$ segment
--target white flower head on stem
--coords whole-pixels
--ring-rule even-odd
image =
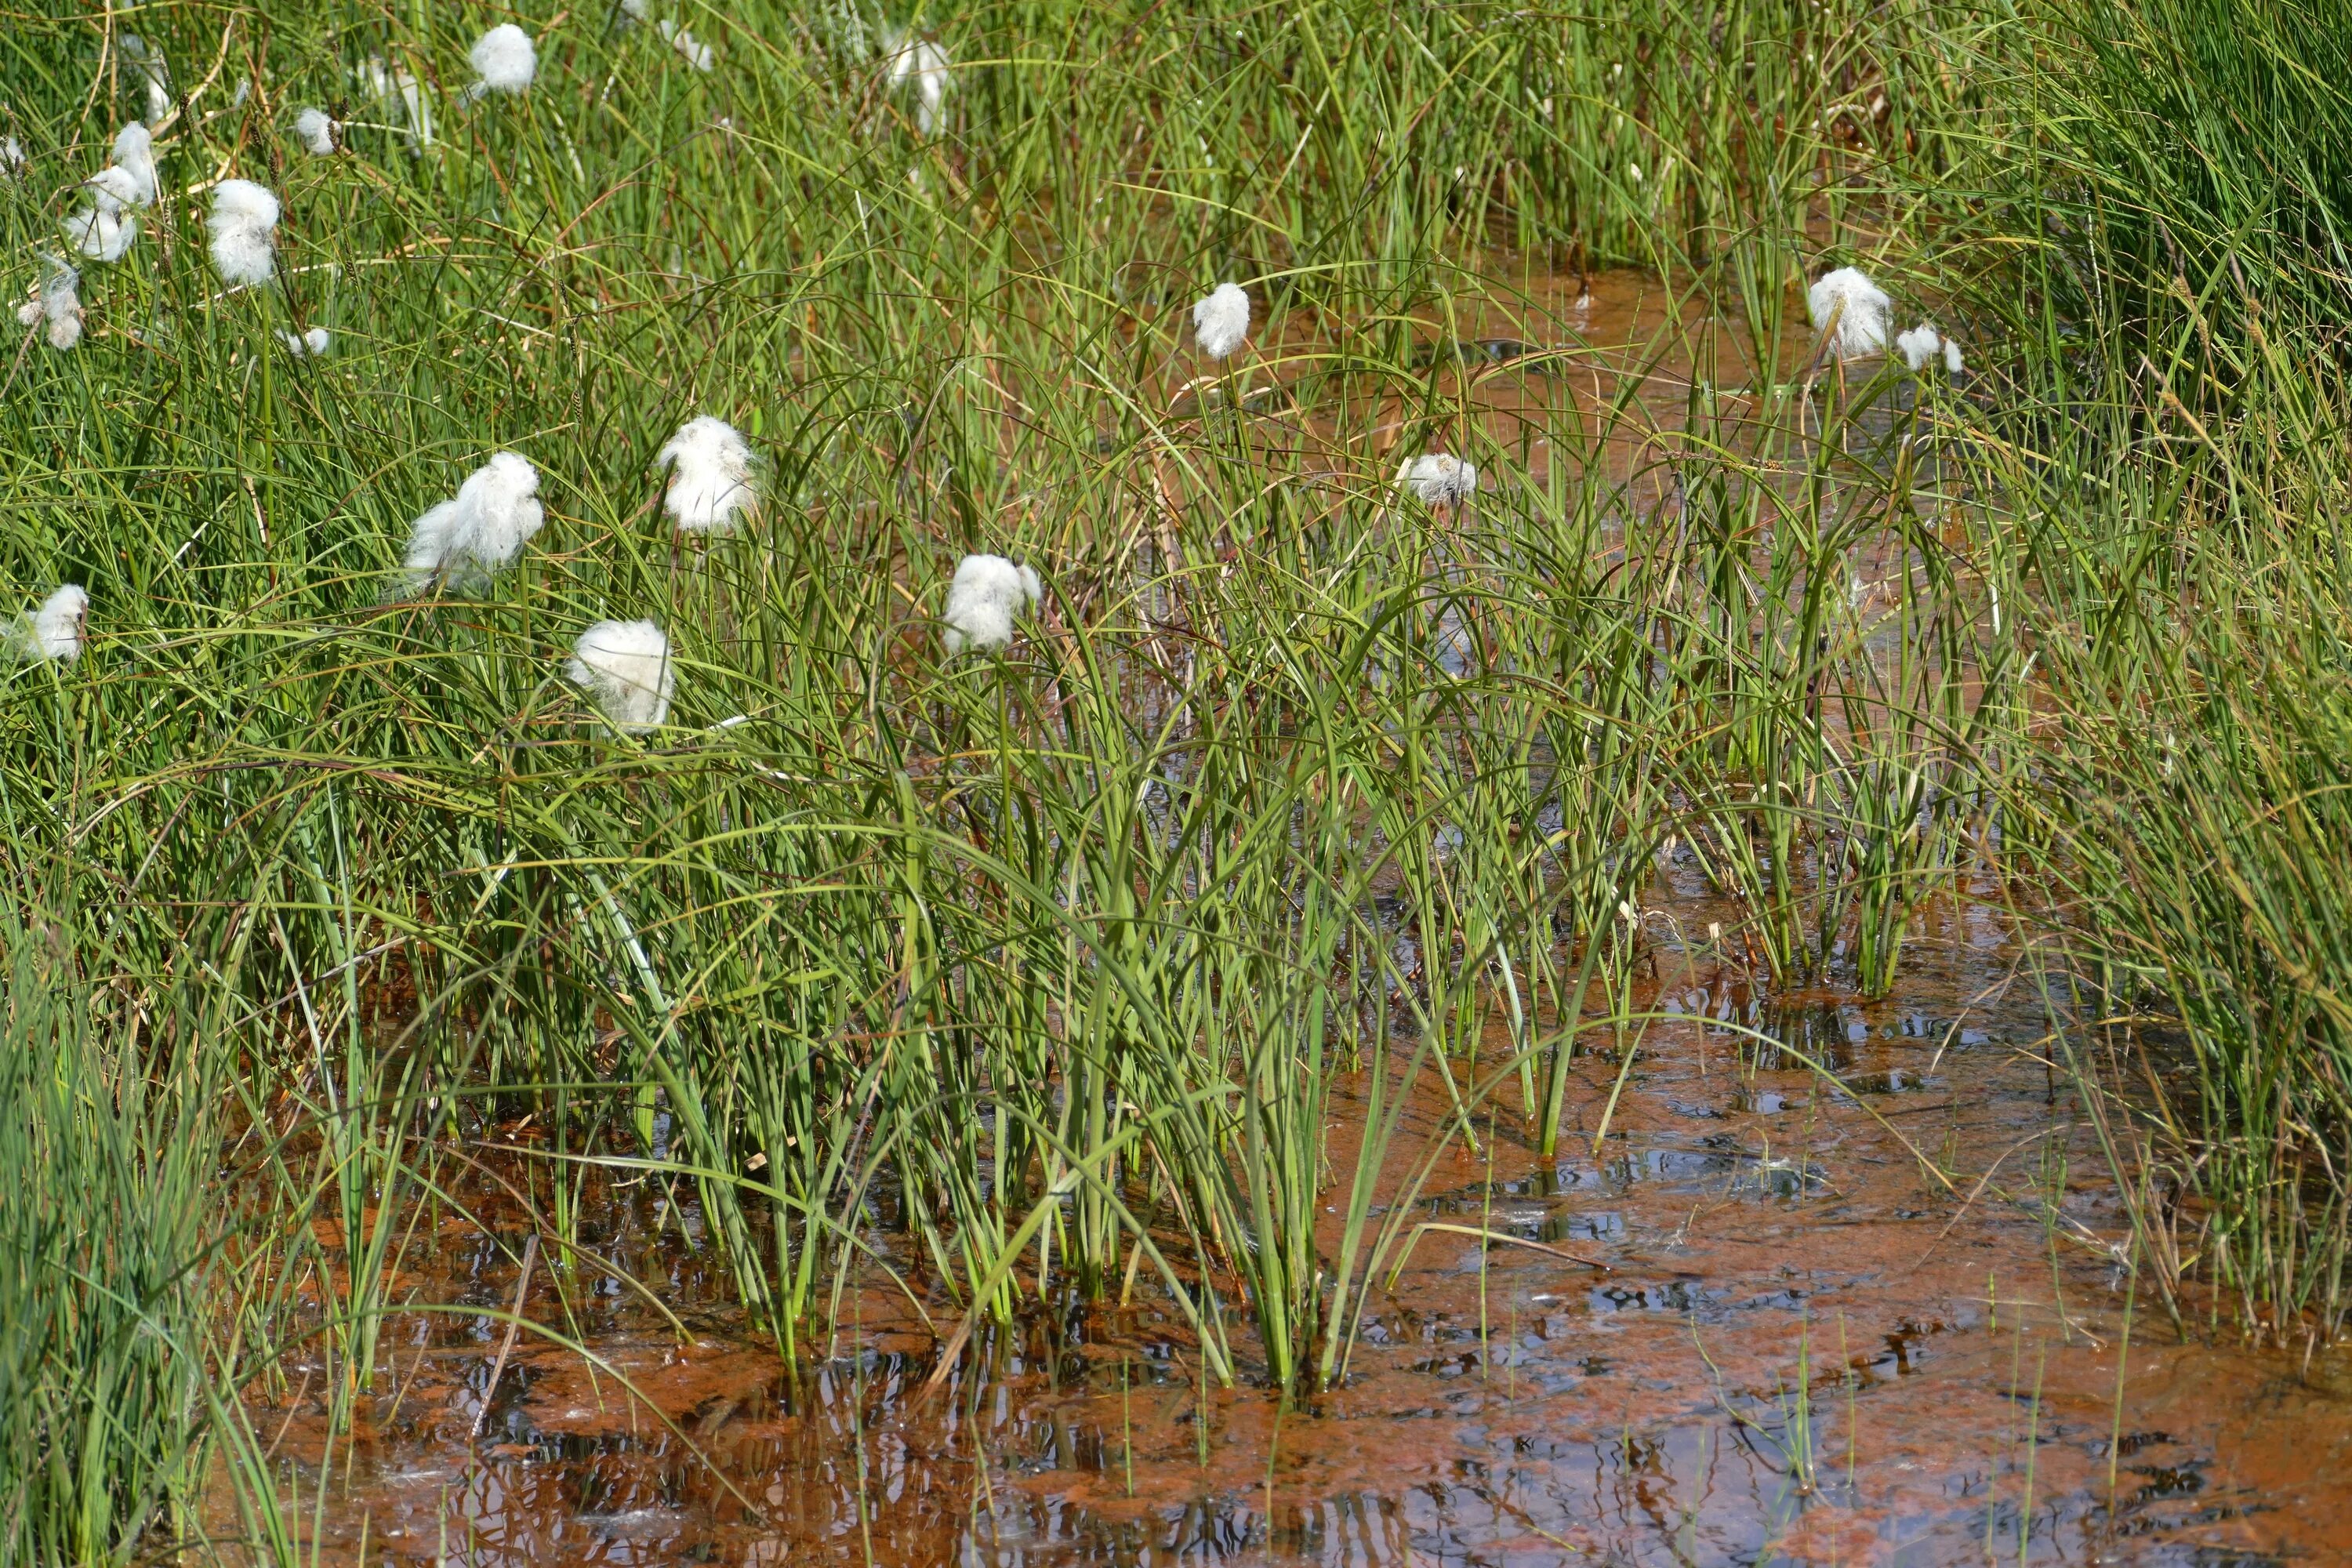
[[[950,58],[942,46],[930,38],[901,35],[891,43],[887,62],[888,81],[895,89],[913,85],[919,97],[918,124],[924,137],[937,135],[942,124],[944,99],[953,83]]]
[[[36,299],[19,307],[18,321],[27,327],[45,322],[45,334],[51,346],[58,351],[69,350],[79,342],[83,328],[83,308],[78,295],[79,274],[74,268],[54,258],[44,258],[44,273]]]
[[[323,356],[328,351],[331,341],[329,330],[321,326],[315,326],[300,333],[281,328],[277,335],[293,355],[298,358]]]
[[[566,669],[567,678],[588,691],[611,724],[625,731],[636,732],[658,727],[666,721],[674,694],[675,674],[668,639],[653,620],[606,621],[591,626],[578,638]]]
[[[1859,269],[1849,267],[1829,272],[1811,285],[1807,295],[1810,319],[1817,332],[1833,332],[1834,353],[1840,360],[1859,358],[1884,352],[1888,348],[1891,299]]]
[[[89,597],[79,584],[67,584],[55,590],[33,614],[22,620],[11,643],[21,658],[69,664],[77,660],[83,649]]]
[[[1251,307],[1248,294],[1237,285],[1228,282],[1221,284],[1193,306],[1192,316],[1196,341],[1202,353],[1213,359],[1224,359],[1240,348],[1247,339],[1251,320]]]
[[[495,26],[478,39],[469,52],[470,61],[479,79],[471,90],[477,98],[492,91],[518,96],[529,90],[535,77],[537,59],[533,40],[519,26],[510,23]]]
[[[665,19],[658,24],[658,31],[677,53],[698,70],[707,73],[713,69],[715,57],[710,46],[697,39],[692,33],[672,20]]]
[[[647,0],[618,0],[616,23],[623,27],[643,23],[648,19],[649,5]]]
[[[946,624],[943,638],[948,653],[1000,650],[1011,645],[1015,619],[1042,602],[1042,585],[1034,569],[997,555],[971,554],[961,558],[951,581],[942,617]]]
[[[0,138],[0,174],[15,178],[27,163],[27,156],[19,140],[12,135]]]
[[[113,145],[113,163],[86,183],[93,193],[93,200],[101,206],[111,201],[118,209],[124,206],[148,207],[153,204],[158,195],[158,174],[152,153],[152,135],[144,124],[131,121],[120,130]]]
[[[336,122],[322,108],[310,107],[300,110],[295,121],[295,134],[309,153],[315,157],[328,157],[336,151]]]
[[[417,78],[404,67],[390,66],[380,57],[372,57],[357,74],[369,97],[381,105],[398,100],[405,115],[406,135],[413,150],[434,145],[434,124],[430,104]]]
[[[758,500],[753,479],[753,454],[741,434],[725,421],[705,416],[685,421],[656,456],[656,467],[669,467],[673,474],[666,495],[666,510],[681,533],[731,533],[741,516],[754,510]]]
[[[65,237],[77,253],[86,258],[110,264],[119,261],[139,237],[140,226],[136,216],[124,211],[115,198],[93,187],[93,203],[67,217],[61,226]]]
[[[1401,466],[1396,480],[1401,488],[1408,489],[1428,506],[1459,506],[1477,490],[1477,471],[1474,464],[1449,454],[1425,454],[1406,459]]]
[[[169,73],[162,53],[138,34],[125,33],[120,36],[119,46],[123,57],[144,80],[147,100],[146,122],[151,125],[161,122],[171,111],[171,96]]]
[[[223,180],[215,189],[213,208],[208,219],[211,256],[216,271],[226,284],[257,286],[269,281],[274,273],[274,232],[281,213],[278,198],[264,186],[245,179]]]
[[[433,507],[416,520],[404,560],[411,592],[420,591],[436,580],[493,574],[512,564],[544,521],[543,505],[538,498],[539,478],[536,468],[518,453],[498,452],[466,479],[454,499]]]
[[[1963,355],[1958,342],[1931,324],[1924,322],[1896,336],[1895,346],[1915,375],[1927,370],[1939,357],[1948,375],[1958,376],[1963,369]]]

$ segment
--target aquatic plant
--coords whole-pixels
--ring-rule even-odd
[[[1451,454],[1424,454],[1406,458],[1399,468],[1396,483],[1428,506],[1460,506],[1477,491],[1478,475],[1475,466]]]
[[[1958,342],[1929,323],[1923,322],[1896,335],[1895,347],[1913,374],[1921,373],[1940,361],[1947,374],[1957,377],[1963,370],[1963,355]]]
[[[297,113],[294,134],[313,157],[330,157],[336,150],[336,124],[326,110],[308,106]]]
[[[255,182],[234,178],[222,181],[214,190],[212,208],[206,223],[210,236],[209,252],[216,273],[228,285],[256,287],[271,281],[275,267],[275,231],[281,213],[276,195]]]
[[[1815,331],[1826,334],[1837,359],[1854,359],[1885,353],[1888,347],[1892,300],[1861,270],[1848,266],[1828,272],[1810,286],[1807,292],[1808,313]]]
[[[492,574],[511,565],[544,522],[543,503],[538,499],[539,473],[532,464],[517,453],[498,452],[467,478],[453,499],[433,506],[415,520],[404,558],[408,592],[415,593],[446,581],[462,581],[474,574]]]
[[[992,554],[972,554],[963,557],[955,570],[942,613],[944,644],[949,653],[999,651],[1010,646],[1016,618],[1042,602],[1042,586],[1034,569]]]
[[[55,590],[36,611],[23,620],[11,641],[13,648],[22,658],[64,664],[75,663],[83,650],[86,619],[90,599],[79,584],[67,584]]]
[[[509,96],[527,93],[535,79],[538,63],[534,41],[521,27],[510,22],[493,26],[478,38],[467,54],[478,79],[469,90],[477,98],[494,92]]]
[[[675,670],[668,639],[653,620],[597,622],[581,634],[566,668],[567,678],[588,691],[615,728],[633,733],[658,727],[666,721],[674,694]]]
[[[732,531],[757,506],[752,451],[740,432],[722,420],[703,415],[685,421],[656,455],[656,467],[668,467],[673,473],[665,496],[665,508],[679,531],[687,533],[723,533]]]
[[[42,276],[34,299],[20,305],[16,315],[21,325],[40,326],[51,348],[61,351],[74,348],[82,340],[84,310],[79,295],[79,275],[76,269],[55,257],[44,257]]]
[[[1247,339],[1251,320],[1251,303],[1245,291],[1231,282],[1221,284],[1193,307],[1192,317],[1196,340],[1202,353],[1213,359],[1224,359],[1239,349]]]

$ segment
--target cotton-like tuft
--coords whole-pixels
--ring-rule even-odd
[[[624,731],[640,731],[657,727],[666,721],[674,693],[675,675],[668,640],[655,622],[649,619],[625,622],[607,620],[590,626],[578,637],[566,670],[569,679],[587,689],[610,722]]]
[[[468,57],[479,79],[475,89],[477,96],[488,91],[521,95],[533,84],[537,61],[533,40],[520,26],[509,23],[494,26],[475,41]]]
[[[712,47],[697,39],[692,33],[672,20],[665,19],[658,24],[658,31],[676,51],[698,70],[708,73],[712,70],[715,58]]]
[[[519,454],[499,451],[467,479],[454,500],[438,504],[416,519],[404,560],[411,592],[418,592],[436,580],[495,572],[512,564],[543,522],[543,507],[537,495],[540,480],[536,468]]]
[[[0,137],[0,173],[14,177],[26,166],[27,157],[20,142],[14,136]]]
[[[1405,460],[1400,467],[1397,482],[1429,506],[1458,506],[1475,493],[1477,486],[1477,470],[1473,464],[1448,454],[1426,454]]]
[[[324,356],[331,345],[331,334],[325,327],[315,326],[300,333],[282,329],[276,334],[296,358]]]
[[[894,89],[914,85],[919,98],[918,123],[923,136],[938,135],[943,120],[944,97],[952,85],[950,61],[942,46],[928,37],[901,37],[892,45],[887,62],[888,79]]]
[[[1808,290],[1809,315],[1816,331],[1834,331],[1834,352],[1839,359],[1859,358],[1886,351],[1889,339],[1891,300],[1865,274],[1851,267],[1833,270],[1814,282]]]
[[[159,123],[171,112],[170,74],[161,51],[137,34],[125,33],[120,36],[119,46],[123,58],[144,81],[147,101],[146,122],[151,125]]]
[[[618,0],[619,21],[624,26],[644,23],[648,17],[648,0]]]
[[[1196,341],[1202,353],[1213,359],[1224,359],[1240,348],[1247,339],[1251,320],[1251,306],[1247,293],[1235,284],[1228,282],[1218,285],[1209,295],[1196,303],[1192,312]]]
[[[146,126],[135,121],[123,125],[113,142],[113,163],[86,183],[97,193],[123,205],[144,207],[153,205],[158,194],[158,174],[152,153],[152,136]]]
[[[216,185],[207,227],[211,235],[210,253],[218,275],[229,285],[257,285],[268,282],[274,273],[274,231],[281,212],[277,197],[265,187],[245,179],[227,179]]]
[[[326,157],[331,155],[336,151],[335,122],[323,109],[310,107],[300,110],[295,121],[295,134],[312,156]]]
[[[399,101],[406,121],[406,137],[413,150],[434,145],[434,123],[430,104],[418,79],[406,68],[388,65],[381,57],[372,57],[355,75],[370,98],[380,105]]]
[[[86,258],[109,263],[119,261],[139,237],[140,226],[136,216],[124,211],[111,197],[94,190],[94,202],[63,220],[62,232],[77,252]]]
[[[63,352],[78,345],[83,331],[83,308],[78,295],[79,274],[73,267],[53,258],[44,258],[44,273],[36,300],[19,310],[19,321],[27,325],[45,321],[45,336],[53,348]]]
[[[1958,376],[1963,369],[1963,354],[1958,343],[1931,324],[1924,322],[1896,336],[1895,345],[1915,374],[1926,371],[1940,357],[1948,376]]]
[[[684,423],[656,455],[656,467],[671,467],[673,476],[666,496],[666,509],[680,532],[731,532],[740,516],[753,510],[758,500],[753,482],[753,456],[744,437],[731,425],[712,416],[698,416]]]
[[[11,642],[14,650],[23,658],[69,664],[78,659],[83,648],[89,596],[81,585],[69,584],[59,587],[29,616],[21,621]]]
[[[1015,618],[1042,602],[1042,585],[1034,569],[997,555],[971,554],[961,559],[951,581],[943,614],[946,625],[943,638],[948,653],[1001,650],[1011,644]]]

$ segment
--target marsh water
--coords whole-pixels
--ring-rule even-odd
[[[1418,1205],[1434,1224],[1372,1308],[1342,1387],[1296,1405],[1256,1385],[1205,1386],[1193,1339],[1145,1279],[1122,1306],[1061,1298],[933,1377],[942,1335],[877,1272],[843,1277],[825,1335],[791,1364],[742,1310],[688,1186],[620,1169],[580,1173],[580,1252],[530,1258],[555,1170],[528,1118],[487,1127],[437,1225],[402,1255],[375,1388],[330,1445],[327,1361],[295,1353],[255,1424],[298,1484],[302,1526],[321,1561],[366,1563],[1271,1564],[2252,1563],[2340,1561],[2352,1548],[2352,1360],[2251,1349],[2203,1297],[2184,1298],[2178,1320],[2134,1274],[2112,1176],[2051,1042],[2073,1004],[1983,886],[1921,911],[1892,995],[1867,1003],[1833,991],[1768,994],[1686,934],[1731,919],[1688,866],[1665,862],[1644,915],[1656,954],[1633,1001],[1653,1020],[1579,1058],[1560,1153],[1546,1160],[1507,1111],[1465,1137],[1433,1078],[1390,1159],[1397,1173],[1444,1144]],[[1465,323],[1430,339],[1481,376],[1551,344],[1640,342],[1683,310],[1654,283],[1553,279],[1530,319]],[[1672,406],[1688,388],[1689,357],[1646,365]],[[1331,1110],[1341,1152],[1356,1109],[1343,1095]],[[501,1355],[515,1305],[532,1325]]]

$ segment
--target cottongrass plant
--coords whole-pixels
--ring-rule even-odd
[[[172,100],[168,67],[161,51],[138,34],[125,33],[120,36],[119,47],[122,55],[144,81],[147,102],[146,123],[151,126],[161,123],[171,113]]]
[[[513,452],[498,452],[464,481],[455,498],[432,507],[415,520],[404,560],[408,592],[418,593],[437,583],[466,581],[492,574],[512,564],[544,521],[538,471],[528,459]]]
[[[477,100],[493,92],[512,95],[522,95],[531,87],[536,74],[537,59],[533,40],[521,27],[510,23],[493,26],[477,40],[468,54],[478,79],[469,89],[469,96]]]
[[[675,21],[665,18],[658,25],[658,31],[674,50],[698,71],[708,73],[713,69],[715,59],[714,51],[710,46],[696,38],[691,32]]]
[[[1914,374],[1924,373],[1940,360],[1948,375],[1956,377],[1961,374],[1964,363],[1962,352],[1958,342],[1929,323],[1923,322],[1895,336],[1895,347]]]
[[[656,465],[673,470],[664,504],[680,533],[730,533],[755,510],[754,456],[741,434],[727,422],[706,415],[685,421],[656,456]]]
[[[336,151],[336,122],[324,109],[306,106],[295,118],[295,135],[313,157],[328,157]]]
[[[85,182],[88,203],[63,221],[64,235],[82,258],[110,263],[118,261],[137,240],[141,224],[131,209],[151,206],[158,196],[158,176],[148,127],[133,121],[123,125],[113,143],[113,162]]]
[[[943,640],[949,654],[1001,650],[1011,645],[1015,619],[1043,602],[1042,584],[1033,568],[993,554],[969,554],[961,560],[951,581],[943,615]]]
[[[21,142],[16,136],[0,137],[0,174],[13,178],[21,173],[29,161]]]
[[[328,351],[331,341],[329,330],[320,326],[314,326],[299,333],[289,329],[280,329],[276,334],[296,358],[323,356]]]
[[[1430,507],[1458,507],[1475,493],[1479,475],[1475,464],[1448,454],[1425,454],[1407,459],[1399,469],[1397,483]]]
[[[1885,353],[1889,343],[1891,300],[1860,269],[1847,266],[1830,271],[1809,287],[1807,297],[1810,318],[1815,331],[1829,334],[1835,356],[1841,360],[1856,359]]]
[[[232,286],[258,286],[268,282],[274,275],[274,235],[280,214],[278,200],[267,187],[245,179],[226,179],[215,188],[213,209],[209,217],[210,254],[216,271],[224,282]]]
[[[1251,324],[1251,305],[1247,292],[1234,282],[1222,283],[1192,308],[1195,341],[1203,353],[1213,359],[1226,359],[1246,342]]]
[[[404,67],[389,64],[381,57],[373,57],[354,73],[370,100],[383,108],[398,103],[404,119],[404,133],[413,152],[435,145],[435,126],[431,105],[418,79]]]
[[[79,274],[77,269],[55,257],[44,257],[44,274],[35,299],[20,305],[17,314],[20,323],[28,327],[45,323],[46,337],[52,348],[61,351],[73,349],[80,341],[83,330],[83,307],[79,297]]]
[[[69,665],[79,658],[83,649],[89,595],[79,584],[67,584],[55,590],[33,614],[21,619],[9,638],[10,650],[22,659]]]
[[[918,126],[924,137],[937,136],[942,125],[945,96],[952,85],[951,62],[942,45],[931,38],[902,34],[891,44],[887,62],[888,81],[895,90],[912,85],[919,99]]]
[[[580,635],[566,668],[567,678],[586,690],[611,723],[621,731],[637,733],[659,727],[667,719],[674,694],[675,673],[668,639],[653,619],[629,621],[606,620],[593,625]]]

